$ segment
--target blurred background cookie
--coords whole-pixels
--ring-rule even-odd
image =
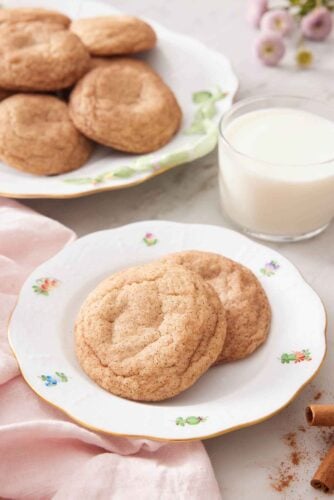
[[[157,150],[169,142],[180,127],[182,113],[174,94],[162,80],[147,64],[142,61],[126,58],[116,58],[104,67],[99,67],[86,74],[75,87],[70,98],[70,113],[76,127],[89,137],[102,144],[128,153],[146,153]]]
[[[101,386],[112,393],[129,399],[147,401],[156,401],[173,397],[191,386],[210,366],[216,359],[222,348],[226,333],[226,323],[219,299],[214,290],[197,275],[180,266],[155,262],[146,265],[124,270],[106,279],[90,293],[80,310],[75,327],[76,352],[81,366],[90,377]]]
[[[46,91],[62,89],[73,84],[89,69],[90,59],[89,53],[78,37],[70,31],[64,29],[60,24],[45,22],[36,21],[32,22],[0,23],[0,56],[1,60],[0,87],[13,90]]]
[[[12,8],[14,9],[0,8],[0,23],[9,22],[29,22],[38,21],[56,23],[60,24],[64,27],[68,27],[71,21],[71,19],[62,13],[41,8]]]
[[[269,331],[271,316],[270,306],[265,293],[259,281],[251,271],[240,264],[220,255],[208,252],[190,251],[168,255],[163,261],[181,265],[197,273],[216,290],[225,309],[227,322],[227,333],[225,342],[221,353],[216,362],[232,361],[244,358],[249,355],[265,341]]]
[[[98,55],[105,55],[130,54],[148,50],[153,48],[156,44],[157,38],[155,32],[151,26],[138,18],[130,16],[118,15],[81,19],[73,21],[70,29],[79,36],[91,54]]]
[[[17,94],[6,99],[0,103],[0,158],[9,165],[25,172],[42,175],[58,174],[72,170],[81,166],[87,161],[93,149],[93,144],[77,130],[70,119],[67,105],[58,98],[46,95],[26,94]]]

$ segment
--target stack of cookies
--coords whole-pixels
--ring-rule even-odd
[[[252,272],[243,266],[221,255],[197,251],[187,251],[169,255],[158,261],[121,271],[107,278],[90,293],[80,309],[75,326],[76,353],[82,368],[97,384],[115,395],[136,401],[158,401],[173,397],[193,385],[211,366],[244,358],[254,352],[266,339],[270,328],[271,313],[269,303],[262,286]]]
[[[152,49],[157,44],[157,37],[151,26],[137,18],[118,15],[72,21],[66,16],[53,10],[33,9],[0,9],[0,55],[2,63],[0,78],[0,159],[14,168],[37,175],[54,175],[70,171],[80,167],[88,160],[96,142],[123,152],[140,154],[155,151],[168,143],[178,130],[181,122],[182,113],[174,94],[149,65],[142,61],[127,56]]]

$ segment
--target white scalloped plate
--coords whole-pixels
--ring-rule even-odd
[[[18,302],[11,319],[9,338],[23,375],[30,387],[43,399],[59,408],[84,426],[109,433],[134,437],[138,436],[161,440],[181,440],[202,439],[257,423],[273,415],[287,405],[317,372],[324,358],[326,347],[325,335],[326,315],[321,301],[292,264],[280,254],[237,233],[217,226],[195,225],[156,221],[147,221],[95,233],[77,240],[34,271],[22,288]],[[84,299],[100,280],[119,269],[153,260],[169,253],[188,249],[206,250],[223,254],[249,267],[260,280],[269,298],[273,315],[271,330],[267,342],[251,356],[244,360],[211,368],[195,385],[175,398],[159,403],[137,403],[111,395],[93,382],[80,368],[74,353],[73,326],[79,308]]]
[[[204,156],[213,150],[217,142],[217,133],[219,118],[230,108],[238,86],[238,81],[227,58],[223,55],[208,48],[198,41],[189,37],[171,32],[153,21],[149,21],[157,31],[159,41],[157,48],[143,56],[171,87],[175,93],[183,111],[183,122],[180,130],[170,143],[152,154],[146,155],[127,155],[99,146],[87,164],[75,171],[61,175],[48,177],[30,175],[16,170],[0,162],[0,192],[2,196],[21,198],[69,198],[83,196],[101,191],[120,189],[138,184],[173,167]],[[92,0],[58,0],[56,8],[74,18],[113,14],[119,11],[104,3]],[[41,6],[55,9],[55,0],[5,0],[4,6]],[[196,116],[207,117],[200,120],[200,133],[188,133]],[[199,102],[192,102],[196,95]]]

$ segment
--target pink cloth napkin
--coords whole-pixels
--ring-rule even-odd
[[[221,498],[216,480],[208,457],[201,442],[165,444],[144,440],[134,440],[107,436],[90,431],[75,424],[60,412],[39,399],[23,381],[7,341],[7,323],[23,281],[35,267],[56,253],[66,244],[75,238],[74,233],[57,222],[35,213],[29,209],[12,201],[0,199],[0,433],[0,498],[42,500],[46,499],[65,500],[87,499],[138,500],[201,500],[205,498],[216,500]]]

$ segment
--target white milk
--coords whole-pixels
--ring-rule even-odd
[[[225,141],[221,136],[219,147],[220,179],[220,187],[223,206],[229,216],[242,227],[252,232],[276,236],[299,236],[316,231],[329,223],[334,214],[334,122],[310,112],[292,108],[275,107],[248,112],[235,118],[222,131]]]

